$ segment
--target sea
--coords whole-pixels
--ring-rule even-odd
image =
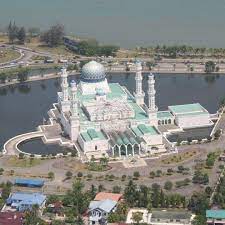
[[[10,20],[15,21],[19,26],[32,27],[39,27],[43,30],[54,24],[59,23],[64,24],[68,35],[76,35],[80,37],[87,37],[96,38],[100,43],[109,44],[115,44],[125,48],[132,48],[140,46],[150,46],[160,44],[165,44],[169,45],[178,44],[187,44],[195,46],[214,47],[225,47],[225,0],[0,0],[0,29],[4,29],[8,25]]]

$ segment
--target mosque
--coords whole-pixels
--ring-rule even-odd
[[[64,133],[69,136],[70,140],[87,156],[93,155],[97,155],[101,156],[103,154],[115,157],[132,156],[144,154],[151,154],[160,153],[168,151],[168,141],[165,135],[159,128],[164,127],[173,126],[181,130],[187,128],[212,126],[213,122],[210,119],[210,115],[208,111],[198,103],[182,105],[169,106],[167,111],[158,111],[155,101],[155,81],[153,73],[148,74],[148,86],[147,93],[143,93],[142,84],[142,66],[140,62],[136,62],[136,75],[135,73],[136,88],[135,93],[131,94],[126,87],[122,86],[117,83],[108,83],[105,71],[104,66],[95,61],[91,61],[83,66],[79,83],[73,81],[69,84],[67,79],[68,75],[65,68],[62,69],[61,78],[61,92],[58,92],[58,102],[56,105],[58,110],[60,123]],[[145,94],[148,100],[146,105],[144,101]]]

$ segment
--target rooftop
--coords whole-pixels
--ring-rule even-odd
[[[137,136],[142,137],[142,136],[147,134],[150,135],[158,135],[159,133],[154,126],[146,126],[145,124],[141,124],[136,127],[132,128],[132,130],[135,134]]]
[[[42,187],[44,185],[44,181],[43,180],[35,179],[24,179],[19,178],[15,179],[15,184],[18,185],[22,186],[37,187]]]
[[[109,199],[113,201],[117,201],[117,202],[122,198],[122,194],[111,193],[105,192],[99,192],[95,197],[95,199],[93,200],[99,201]]]
[[[221,219],[225,219],[225,210],[206,210],[206,217],[208,218]]]
[[[207,111],[198,103],[194,103],[192,104],[188,104],[180,105],[168,106],[169,110],[171,110],[173,114],[177,115],[184,114],[189,114],[193,115],[194,114],[198,114],[207,113]]]
[[[35,204],[42,205],[42,203],[46,200],[46,196],[40,193],[29,193],[21,192],[17,192],[12,194],[11,194],[9,198],[7,199],[7,203],[9,204],[13,204],[14,202],[18,202],[29,205],[33,205]]]
[[[172,112],[166,111],[160,111],[158,112],[157,113],[157,118],[160,119],[171,118],[174,116],[170,113]]]
[[[0,224],[3,225],[22,225],[23,223],[23,214],[19,212],[0,212]]]
[[[85,142],[91,141],[93,140],[98,140],[96,139],[101,140],[102,140],[106,139],[104,135],[101,131],[97,131],[94,129],[89,129],[86,131],[81,133],[81,135]]]
[[[182,219],[190,219],[192,214],[187,211],[152,211],[152,218],[155,219],[167,219],[171,220]]]
[[[112,209],[116,206],[117,202],[115,201],[109,200],[111,199],[105,199],[107,200],[97,201],[91,201],[89,206],[89,210],[100,209],[104,211],[109,213],[109,211],[110,213]]]

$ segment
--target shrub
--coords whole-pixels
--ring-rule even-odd
[[[140,177],[140,173],[137,171],[136,170],[133,174],[134,178],[137,179]]]
[[[173,186],[173,183],[170,181],[166,181],[164,185],[164,189],[169,190],[171,190]]]
[[[79,178],[83,176],[83,173],[82,172],[78,172],[77,174],[77,178],[78,176]]]

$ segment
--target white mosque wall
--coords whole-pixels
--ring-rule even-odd
[[[84,152],[95,152],[93,151],[100,152],[105,152],[109,150],[109,145],[108,140],[104,139],[106,140],[94,140],[86,142],[85,142],[81,136],[80,134],[78,137],[78,142],[81,148]]]
[[[92,83],[80,81],[79,87],[83,95],[96,94],[96,89],[101,89],[106,93],[110,93],[111,91],[108,84],[108,83],[106,79],[100,82]]]
[[[203,127],[212,124],[209,114],[200,114],[198,115],[193,115],[181,116],[177,115],[175,118],[175,122],[179,127],[184,128],[201,127],[201,126]]]
[[[163,143],[163,141],[162,134],[154,135],[149,135],[147,134],[142,137],[148,145],[162,145]]]

